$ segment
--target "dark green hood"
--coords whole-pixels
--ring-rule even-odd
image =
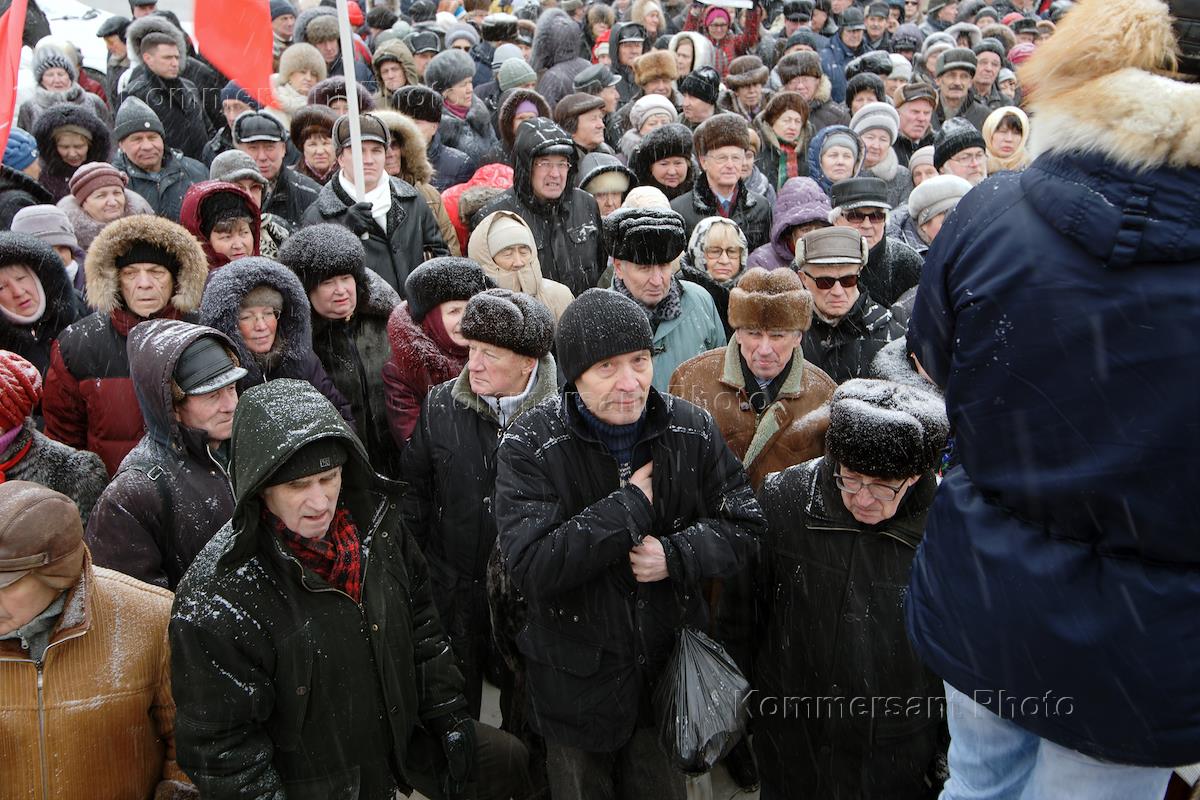
[[[234,417],[229,471],[234,487],[235,507],[232,520],[235,537],[234,545],[223,559],[235,563],[251,556],[256,548],[256,535],[261,507],[259,495],[271,476],[303,446],[322,438],[338,438],[346,445],[349,457],[343,468],[343,480],[340,504],[349,507],[357,525],[364,531],[369,528],[378,505],[371,502],[370,495],[399,487],[377,475],[370,466],[364,446],[328,400],[306,380],[276,379],[250,388],[241,397]]]

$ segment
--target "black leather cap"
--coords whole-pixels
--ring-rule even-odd
[[[874,177],[857,177],[843,180],[833,184],[831,194],[831,206],[845,211],[863,207],[868,207],[892,209],[887,197],[887,184],[881,179]]]

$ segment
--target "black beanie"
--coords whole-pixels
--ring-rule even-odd
[[[986,143],[980,131],[964,118],[956,117],[946,121],[935,135],[934,140],[934,168],[940,171],[946,162],[965,149],[976,147],[986,150]]]
[[[834,392],[830,407],[830,422],[826,437],[828,455],[839,465],[868,476],[889,480],[898,480],[924,474],[936,466],[947,441],[949,429],[944,400],[935,394],[888,381],[855,379],[843,384]]]
[[[502,347],[522,355],[540,359],[549,353],[553,344],[554,320],[548,308],[530,295],[496,287],[474,295],[468,303],[461,320],[461,331],[464,338]]]
[[[559,321],[555,341],[559,364],[567,381],[572,383],[593,365],[609,357],[653,348],[653,336],[646,311],[630,298],[611,290],[593,288],[585,291],[566,308]]]
[[[275,486],[330,470],[345,463],[348,459],[347,447],[336,438],[327,436],[304,445],[276,470],[272,473],[265,483],[266,487]]]
[[[414,322],[420,323],[428,312],[445,302],[457,300],[466,301],[481,291],[495,287],[495,283],[485,273],[478,263],[468,258],[448,256],[431,259],[423,263],[408,275],[404,286],[410,316]]]
[[[711,105],[716,105],[720,89],[720,78],[716,70],[711,67],[703,66],[680,78],[676,86],[681,94],[693,96]]]
[[[619,208],[603,219],[604,237],[609,254],[614,258],[640,265],[667,264],[678,258],[688,244],[683,216],[671,209],[651,208]]]

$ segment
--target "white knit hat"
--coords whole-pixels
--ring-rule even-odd
[[[872,102],[862,107],[853,117],[850,124],[851,130],[860,135],[869,130],[876,129],[884,129],[889,135],[891,142],[895,143],[899,134],[899,119],[898,112],[891,104],[884,102]]]

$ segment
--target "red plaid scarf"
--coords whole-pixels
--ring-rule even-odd
[[[362,585],[362,548],[356,527],[348,510],[340,507],[336,512],[328,533],[320,539],[310,539],[299,536],[288,529],[281,520],[264,508],[262,513],[264,520],[272,531],[281,538],[288,548],[301,564],[317,574],[333,587],[346,593],[357,603],[361,601]]]

